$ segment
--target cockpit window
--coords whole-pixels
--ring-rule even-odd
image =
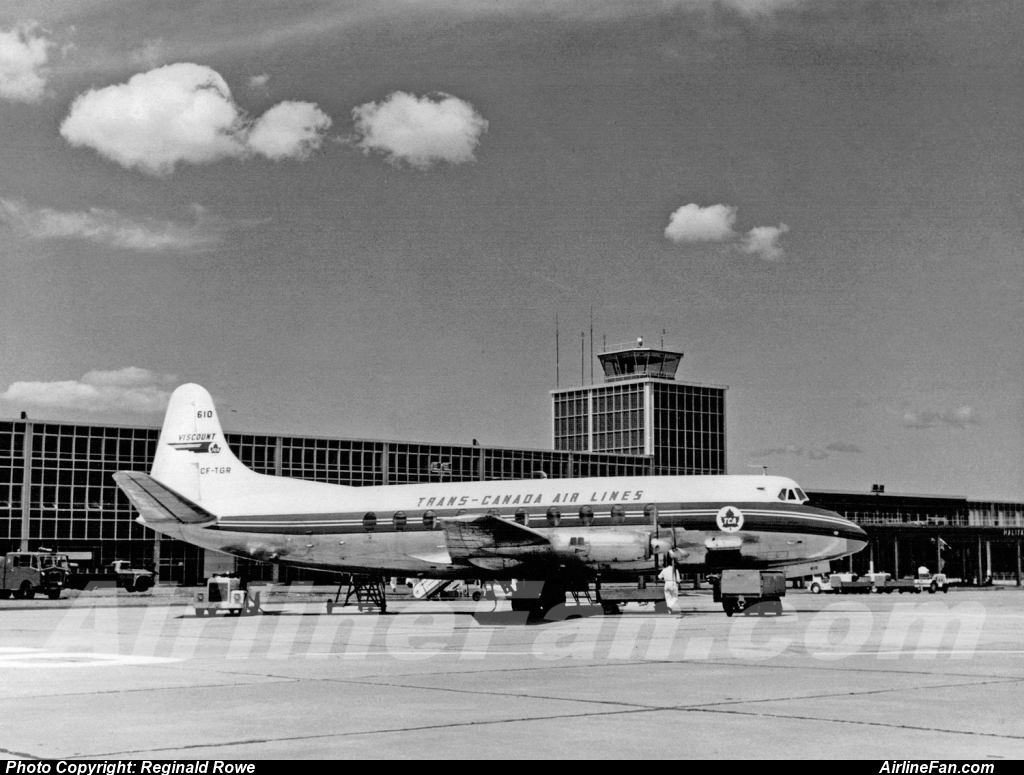
[[[780,491],[778,496],[779,500],[802,503],[807,500],[807,496],[798,488],[793,489],[785,488]]]
[[[806,495],[800,488],[796,488],[795,493],[796,491],[797,499],[802,503],[810,499]]]
[[[783,488],[780,492],[778,496],[779,500],[785,501],[787,498],[787,489]]]

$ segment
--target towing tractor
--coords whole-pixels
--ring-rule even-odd
[[[947,593],[950,587],[958,585],[961,581],[959,578],[948,577],[945,573],[930,573],[926,571],[925,573],[919,573],[918,577],[914,579],[914,583],[918,590],[926,590],[932,594],[938,592]]]
[[[228,616],[250,615],[261,613],[259,593],[250,594],[245,584],[238,577],[225,575],[213,575],[202,587],[195,591],[193,598],[193,605],[196,616],[215,615],[217,611],[225,611]]]
[[[66,586],[70,568],[67,555],[50,552],[12,552],[5,555],[0,573],[0,599],[7,599],[13,596],[19,599],[32,599],[37,594],[44,594],[51,599],[58,599]]]

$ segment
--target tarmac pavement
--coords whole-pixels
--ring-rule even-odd
[[[0,714],[0,755],[23,758],[156,759],[483,758],[730,758],[1007,759],[1024,757],[1024,595],[1019,589],[955,590],[946,595],[818,595],[790,590],[782,616],[726,617],[706,593],[683,594],[677,614],[656,614],[652,606],[626,605],[622,614],[528,624],[512,623],[507,602],[390,600],[387,615],[341,607],[326,615],[326,589],[263,593],[264,615],[195,617],[189,605],[191,591],[159,588],[141,597],[111,590],[83,593],[69,600],[0,601]]]

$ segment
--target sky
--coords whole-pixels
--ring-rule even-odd
[[[0,15],[0,416],[158,426],[171,389],[195,381],[213,392],[227,430],[551,448],[551,389],[590,382],[590,320],[596,348],[642,337],[684,350],[679,380],[727,386],[728,472],[788,474],[807,488],[967,496],[974,499],[1024,501],[1024,308],[1022,298],[1024,227],[1024,4],[1017,2],[733,0],[397,0],[389,3],[316,0],[5,0]]]

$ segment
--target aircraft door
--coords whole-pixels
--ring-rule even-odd
[[[644,515],[651,525],[652,531],[652,538],[656,539],[659,537],[658,516],[658,509],[656,504],[651,503],[646,505],[644,509]],[[653,566],[656,571],[659,567],[659,556],[655,553],[653,556]]]

